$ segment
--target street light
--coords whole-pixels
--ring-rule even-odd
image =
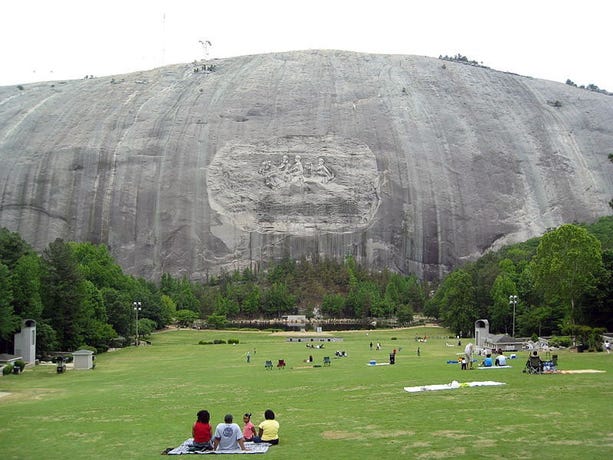
[[[133,304],[134,309],[135,313],[135,327],[136,325],[135,332],[136,330],[135,341],[137,346],[139,345],[138,326],[138,319],[139,313],[142,309],[142,303],[139,301],[134,301]]]
[[[516,295],[510,295],[509,298],[509,305],[513,305],[513,311],[512,332],[512,337],[515,338],[515,323],[516,307],[518,300],[518,296]]]

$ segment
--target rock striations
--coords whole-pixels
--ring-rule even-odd
[[[572,221],[588,222],[611,212],[608,203],[613,196],[613,165],[607,156],[613,152],[613,97],[561,84],[426,57],[364,54],[335,51],[306,51],[240,57],[167,67],[121,76],[0,88],[0,225],[18,232],[39,250],[57,238],[106,244],[127,272],[154,280],[164,272],[197,280],[218,271],[260,267],[272,259],[355,256],[358,262],[433,279],[491,249],[540,235],[548,228]]]

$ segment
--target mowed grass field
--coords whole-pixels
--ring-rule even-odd
[[[308,349],[303,342],[287,342],[287,336],[262,332],[174,330],[153,335],[151,346],[133,347],[98,355],[95,370],[71,371],[58,375],[54,366],[36,366],[19,375],[0,376],[0,459],[154,459],[167,447],[176,447],[191,435],[191,426],[199,409],[209,409],[214,427],[229,412],[242,427],[242,413],[253,412],[253,423],[259,424],[267,407],[274,410],[280,423],[280,445],[271,447],[264,459],[389,459],[404,458],[429,459],[506,459],[510,458],[595,459],[613,458],[613,354],[558,351],[560,369],[597,369],[605,373],[581,374],[529,375],[522,372],[528,353],[520,352],[511,369],[461,371],[459,366],[445,363],[463,350],[443,329],[422,327],[397,330],[328,332],[327,336],[343,338],[342,343],[325,342],[325,349]],[[507,385],[415,393],[404,392],[405,386],[451,383],[452,379],[461,382],[495,380]],[[311,367],[303,361],[311,354],[318,365],[326,355],[332,358],[331,367]],[[286,369],[265,370],[265,360],[286,359]],[[369,361],[387,362],[393,348],[399,349],[395,365],[368,366]],[[238,339],[240,344],[198,345],[199,341]],[[335,350],[346,350],[348,358],[334,358]],[[381,351],[369,350],[370,341],[383,345]],[[429,336],[427,343],[415,342],[416,336]],[[246,362],[246,351],[251,351],[251,364]]]

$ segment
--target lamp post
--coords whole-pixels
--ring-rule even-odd
[[[142,303],[139,301],[135,301],[133,302],[133,306],[135,313],[135,342],[137,347],[139,345],[138,324],[138,319],[139,313],[142,309]]]
[[[512,337],[515,338],[515,323],[516,307],[518,300],[518,296],[516,295],[510,295],[509,298],[509,305],[513,305],[513,311],[512,332]]]

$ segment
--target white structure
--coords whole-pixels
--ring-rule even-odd
[[[82,370],[93,369],[94,366],[93,363],[94,358],[93,357],[94,353],[89,350],[82,349],[76,351],[72,353],[74,369],[77,370]]]
[[[36,357],[36,321],[31,319],[27,319],[22,322],[21,332],[14,334],[14,354],[21,357],[26,363],[34,364]]]
[[[489,321],[485,319],[480,319],[475,322],[475,344],[478,350],[484,348],[486,340],[488,339],[490,334],[489,329]]]
[[[485,319],[480,319],[475,322],[475,344],[478,351],[485,349],[494,350],[515,351],[524,348],[525,344],[525,340],[519,340],[511,337],[505,334],[490,334],[489,321]]]

